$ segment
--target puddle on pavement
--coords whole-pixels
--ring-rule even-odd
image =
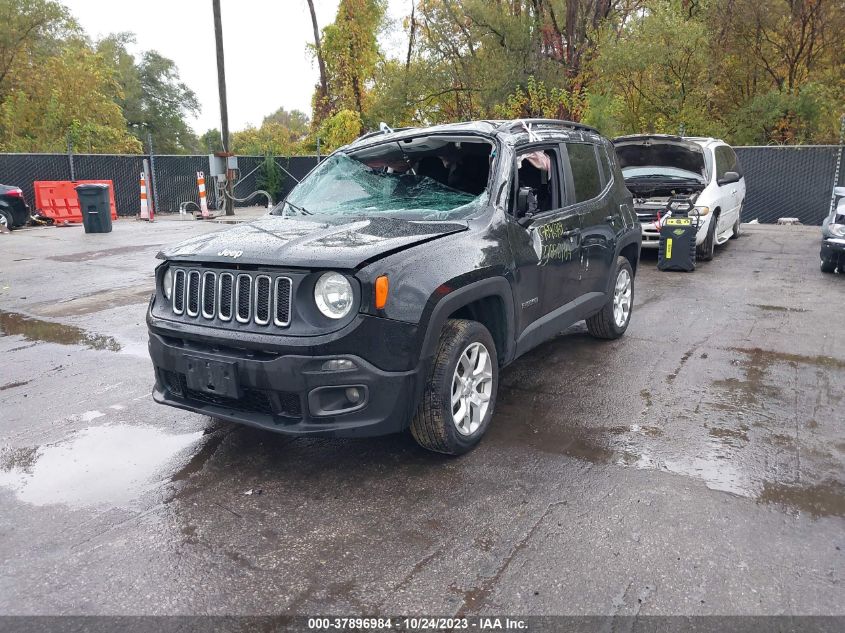
[[[17,381],[11,382],[0,386],[0,391],[3,391],[27,385],[31,381]]]
[[[832,480],[826,480],[816,484],[798,485],[764,482],[762,492],[758,498],[760,503],[775,504],[790,509],[795,509],[806,512],[815,518],[834,516],[845,517],[845,485],[838,481]]]
[[[749,442],[748,432],[749,428],[743,424],[738,429],[733,429],[721,427],[714,427],[709,429],[709,435],[714,438],[721,439],[726,445],[735,446],[737,441]]]
[[[198,441],[203,435],[202,431],[171,435],[155,427],[116,424],[89,428],[75,433],[66,440],[41,447],[13,449],[0,452],[0,487],[12,490],[21,501],[38,506],[62,504],[75,508],[103,506],[124,507],[167,480],[167,474],[162,472],[165,466],[180,453]]]
[[[777,305],[759,304],[748,304],[754,307],[765,311],[786,312],[796,312],[801,313],[808,312],[807,308],[793,307],[781,306]]]
[[[517,391],[503,387],[500,391],[500,401],[497,405],[497,416],[501,421],[493,426],[491,435],[509,443],[514,441],[528,445],[535,449],[548,453],[564,455],[592,463],[634,465],[644,458],[639,449],[643,443],[636,438],[658,438],[664,433],[659,427],[639,424],[599,426],[582,426],[564,423],[548,413],[556,411],[555,407],[537,407],[526,417],[519,400],[525,396]]]
[[[839,369],[845,369],[845,360],[822,355],[812,356],[752,348],[730,347],[728,351],[741,353],[747,357],[745,364],[749,367],[763,371],[769,366],[776,363],[789,363],[809,365],[822,368]]]
[[[711,489],[737,495],[777,509],[814,518],[845,515],[845,486],[841,483],[845,465],[815,430],[820,424],[814,419],[795,419],[804,404],[814,406],[815,415],[830,416],[840,400],[841,388],[831,386],[822,403],[803,403],[799,394],[818,381],[819,371],[829,377],[831,385],[842,385],[838,378],[845,362],[828,356],[809,356],[756,349],[733,348],[713,351],[700,357],[729,352],[726,362],[740,370],[738,376],[721,376],[682,407],[667,403],[667,394],[646,388],[638,393],[645,408],[628,419],[638,423],[619,424],[611,421],[603,409],[581,399],[517,387],[500,386],[499,401],[490,440],[505,445],[522,444],[531,450],[565,456],[596,464],[608,464],[668,472],[696,479]],[[799,478],[807,483],[793,485]]]
[[[95,350],[120,351],[122,346],[112,337],[94,334],[75,326],[42,320],[16,313],[0,311],[0,333],[10,336],[15,335],[22,335],[26,340],[38,342],[47,342],[65,345],[83,345]]]
[[[227,431],[206,429],[202,434],[210,436],[199,451],[181,468],[170,477],[170,480],[174,482],[184,481],[188,479],[193,475],[201,471],[222,443],[225,438]]]

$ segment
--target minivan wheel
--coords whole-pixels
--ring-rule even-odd
[[[489,427],[494,411],[498,382],[498,364],[495,344],[488,330],[476,321],[453,319],[447,321],[442,331],[437,351],[425,385],[420,406],[410,426],[411,434],[421,446],[433,451],[454,455],[466,453],[478,443]]]
[[[713,259],[715,246],[715,233],[718,220],[718,216],[714,215],[711,219],[706,238],[702,244],[696,248],[697,259],[701,261],[710,261]]]
[[[738,239],[741,235],[741,215],[742,211],[740,208],[740,213],[733,227],[732,235],[730,239]]]
[[[586,320],[588,331],[594,337],[604,339],[615,339],[621,337],[625,332],[629,324],[633,307],[634,295],[634,275],[629,261],[624,257],[617,258],[612,294],[607,304],[597,313]]]

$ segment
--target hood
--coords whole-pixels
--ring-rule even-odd
[[[649,167],[678,169],[698,175],[704,181],[706,177],[706,165],[704,151],[701,145],[697,143],[678,136],[660,135],[635,135],[614,139],[613,143],[622,169],[637,167]]]
[[[269,265],[292,267],[353,269],[397,251],[467,229],[467,222],[424,222],[387,218],[360,219],[348,217],[309,219],[274,216],[266,216],[258,220],[238,225],[230,229],[192,238],[160,253],[163,258],[171,260],[187,260],[195,262],[223,262],[233,264]]]

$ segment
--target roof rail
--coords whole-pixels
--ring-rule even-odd
[[[376,136],[403,131],[414,129],[413,127],[400,127],[396,128],[392,128],[389,132],[385,130],[381,129],[366,133],[356,138],[352,143],[355,143],[362,140]]]
[[[513,131],[517,128],[523,129],[523,124],[527,125],[569,129],[589,132],[600,134],[595,128],[584,124],[565,120],[537,118],[529,118],[527,119],[518,119],[501,124],[496,130],[500,132]]]

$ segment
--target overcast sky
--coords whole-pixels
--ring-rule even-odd
[[[305,46],[314,39],[306,0],[221,0],[230,127],[234,132],[250,124],[259,125],[264,117],[280,107],[303,110],[310,115],[310,100],[319,72]],[[200,115],[190,122],[198,134],[219,125],[219,117],[212,5],[211,0],[146,0],[142,3],[108,2],[101,0],[61,0],[79,21],[90,37],[97,39],[114,32],[130,31],[136,33],[137,43],[133,53],[145,50],[155,50],[176,62],[182,79],[197,95],[202,107]],[[334,19],[339,0],[314,0],[320,28]],[[401,20],[402,11],[412,0],[390,0],[391,16]]]

